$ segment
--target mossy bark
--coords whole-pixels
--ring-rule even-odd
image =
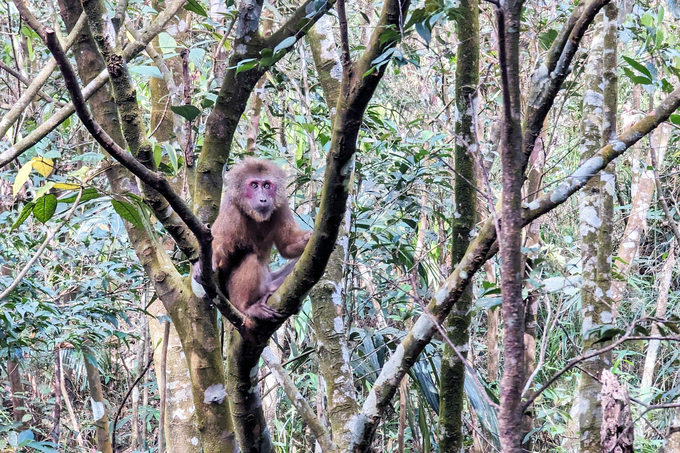
[[[593,328],[603,324],[601,317],[601,303],[596,293],[597,286],[599,238],[602,221],[600,214],[601,194],[601,175],[597,174],[589,181],[579,194],[579,223],[582,273],[581,306],[582,329],[584,353],[598,348],[596,341],[599,337],[591,332]],[[596,20],[595,30],[588,54],[589,58],[585,70],[585,91],[583,95],[580,152],[581,162],[587,161],[601,146],[603,110],[604,109],[602,80],[603,68],[604,26],[601,13]],[[580,434],[579,438],[581,451],[593,452],[600,451],[600,441],[601,408],[599,400],[600,382],[590,376],[599,376],[605,365],[601,357],[597,356],[584,363],[585,372],[581,374],[577,402],[575,406]]]
[[[219,345],[216,311],[205,302],[194,297],[184,282],[156,237],[149,236],[146,232],[126,223],[128,234],[138,256],[180,335],[189,367],[194,403],[204,450],[218,452],[232,452],[235,447],[231,417],[226,400],[206,400],[206,391],[217,386],[224,388],[224,376]],[[123,136],[117,108],[110,85],[108,84],[90,99],[93,116],[120,146],[125,147],[127,142]],[[80,76],[86,83],[98,75],[105,66],[87,27],[74,46]],[[106,172],[113,194],[139,193],[135,179],[119,165],[112,165]],[[62,15],[70,30],[82,10],[79,2],[72,0],[63,0],[61,4]]]
[[[329,259],[325,272],[320,281],[310,292],[315,333],[318,339],[317,348],[320,371],[324,379],[328,401],[328,418],[331,426],[332,438],[338,451],[347,451],[351,440],[350,421],[357,414],[358,406],[350,357],[344,330],[337,327],[344,325],[345,301],[345,263],[348,255],[349,239],[350,207],[338,235],[336,246]],[[324,16],[309,32],[307,38],[325,99],[333,120],[340,88],[342,68],[329,16]]]
[[[452,219],[451,261],[454,266],[461,260],[470,243],[470,234],[475,225],[476,204],[475,169],[473,153],[478,153],[476,136],[477,90],[479,79],[479,6],[477,0],[462,0],[457,8],[456,21],[458,29],[458,39],[455,96],[457,116],[455,120],[455,133],[460,138],[456,140],[454,155],[456,174],[454,184],[454,211]],[[456,352],[445,342],[442,358],[440,381],[439,439],[441,451],[459,451],[463,443],[463,425],[465,366]],[[446,334],[461,355],[467,357],[472,298],[472,288],[468,287],[454,305],[446,321]]]

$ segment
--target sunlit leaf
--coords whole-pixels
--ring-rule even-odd
[[[35,169],[44,177],[48,177],[52,172],[54,168],[54,162],[52,159],[40,157],[34,157],[31,161],[34,169]]]
[[[275,54],[281,50],[286,49],[294,45],[296,41],[296,37],[295,36],[291,36],[283,40],[273,49],[273,53]]]
[[[53,187],[57,189],[68,190],[78,190],[82,187],[81,186],[77,184],[67,183],[55,183],[54,182]]]
[[[167,153],[171,164],[174,171],[176,172],[178,169],[178,159],[176,151],[174,147],[169,143],[165,143],[163,146]]]
[[[32,161],[29,161],[19,170],[15,179],[13,186],[13,195],[16,196],[28,179],[29,176],[32,169]]]

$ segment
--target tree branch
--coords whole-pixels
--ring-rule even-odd
[[[15,159],[38,142],[74,113],[75,109],[72,104],[68,104],[54,114],[24,138],[8,149],[0,154],[0,168]],[[167,24],[187,0],[174,0],[146,27],[138,39],[126,46],[124,52],[125,61],[129,61],[145,49],[154,37],[163,30]],[[88,99],[109,80],[108,70],[103,70],[100,74],[83,88],[82,93],[84,100]],[[85,22],[85,13],[80,18]]]
[[[279,361],[268,347],[262,351],[262,358],[270,369],[279,386],[283,389],[292,405],[297,409],[302,418],[307,424],[313,433],[315,438],[319,443],[323,452],[331,452],[336,450],[328,431],[315,414],[307,401],[300,392],[295,384]]]
[[[201,245],[202,254],[204,249],[210,250],[210,245],[212,238],[209,228],[200,222],[183,200],[174,192],[166,179],[160,175],[147,169],[147,168],[114,142],[111,138],[92,117],[86,106],[75,74],[57,39],[54,30],[50,28],[45,28],[45,42],[55,58],[64,77],[65,83],[73,102],[74,107],[79,117],[87,129],[101,146],[113,157],[136,176],[163,195],[191,231],[195,234]]]
[[[26,87],[30,87],[31,83],[28,79],[24,77],[21,73],[13,69],[0,61],[0,68],[4,70],[17,79]],[[54,104],[62,108],[65,105],[63,103],[56,101],[47,94],[42,90],[38,90],[37,94],[44,100],[49,103],[56,103]]]
[[[319,10],[315,9],[316,5],[316,0],[306,0],[281,27],[268,38],[264,39],[265,47],[273,49],[284,40],[290,37],[295,37],[297,41],[302,38],[305,34],[317,21],[321,17],[330,10],[336,0],[327,0],[320,6]],[[293,45],[287,48],[286,52],[293,48]]]
[[[522,222],[524,226],[563,203],[609,163],[667,119],[680,105],[680,88],[677,88],[652,112],[632,126],[582,164],[554,190],[545,194],[530,203],[527,209],[523,209]],[[355,432],[355,436],[364,436],[379,419],[395,393],[403,377],[416,361],[418,356],[431,340],[436,328],[432,320],[422,314],[407,335],[397,347],[395,353],[384,366],[363,406]],[[489,219],[480,230],[477,236],[467,249],[464,257],[448,278],[435,293],[433,300],[429,303],[428,308],[440,323],[444,320],[475,274],[482,266],[486,260],[493,256],[496,237],[493,221]]]

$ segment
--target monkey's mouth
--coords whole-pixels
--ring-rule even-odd
[[[268,207],[262,207],[255,210],[259,216],[262,220],[260,221],[268,221],[271,216],[272,210]]]

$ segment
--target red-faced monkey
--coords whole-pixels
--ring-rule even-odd
[[[234,166],[225,176],[226,189],[218,216],[212,228],[213,238],[213,269],[217,274],[220,288],[238,310],[252,318],[276,321],[282,318],[282,314],[266,305],[267,298],[276,291],[293,268],[295,259],[273,273],[269,268],[271,251],[274,243],[282,256],[287,259],[298,258],[302,253],[312,232],[299,229],[287,204],[285,192],[285,176],[283,171],[271,161],[246,158],[243,162]]]

